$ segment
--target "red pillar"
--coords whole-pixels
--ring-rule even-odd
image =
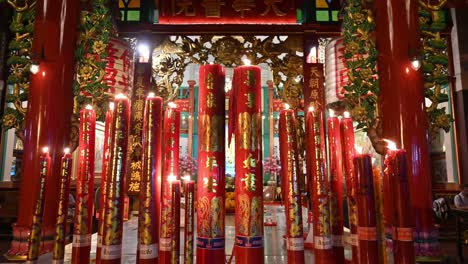
[[[393,0],[391,1],[376,1],[376,42],[379,53],[378,63],[380,84],[380,104],[382,116],[383,137],[397,142],[398,148],[407,149],[409,165],[408,172],[411,209],[416,229],[415,237],[417,254],[422,255],[437,254],[437,232],[434,226],[432,215],[432,191],[429,158],[427,123],[424,104],[424,92],[422,74],[420,70],[415,70],[410,67],[411,54],[421,50],[419,35],[418,14],[418,0]]]
[[[40,64],[40,71],[31,77],[28,111],[25,122],[25,132],[23,156],[23,175],[21,181],[20,190],[18,219],[13,230],[13,240],[8,255],[12,257],[25,255],[27,248],[27,235],[31,225],[35,200],[33,197],[37,196],[40,178],[36,177],[39,173],[39,149],[44,146],[49,146],[52,162],[52,172],[46,180],[46,184],[48,191],[45,195],[45,204],[43,222],[43,251],[49,251],[53,248],[54,228],[58,203],[58,191],[60,184],[60,161],[63,150],[69,143],[71,117],[73,105],[73,91],[72,87],[75,63],[76,30],[80,8],[80,1],[54,0],[38,0],[37,6],[32,53],[34,57]]]

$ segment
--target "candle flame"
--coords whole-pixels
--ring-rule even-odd
[[[244,59],[243,60],[244,65],[249,66],[251,65],[251,60],[250,60],[246,58]]]
[[[182,177],[182,180],[187,181],[191,180],[191,179],[190,175],[186,175]]]
[[[376,161],[376,158],[372,157],[371,159],[372,161],[373,166],[374,165]]]
[[[309,106],[308,110],[309,112],[313,112],[315,110],[313,106]]]
[[[70,152],[70,147],[69,149],[68,147],[64,149],[64,153],[66,154],[69,154]]]
[[[116,95],[115,98],[116,99],[124,99],[128,97],[122,93],[120,93]]]
[[[87,110],[93,110],[93,109],[92,105],[88,104],[85,106],[86,111]]]
[[[168,182],[171,183],[176,180],[177,180],[177,178],[174,174],[170,174],[168,177]]]
[[[355,144],[355,149],[358,154],[362,154],[363,150],[363,147],[356,145]]]
[[[335,111],[333,109],[329,109],[329,115],[330,117],[334,117],[335,115]]]
[[[43,147],[42,150],[43,153],[48,153],[49,151],[49,147],[45,146],[47,147]]]
[[[286,103],[285,102],[284,107],[287,111],[288,110],[290,109],[290,105]]]
[[[387,141],[387,148],[391,150],[397,150],[397,148],[396,143],[392,141],[387,139],[383,139],[386,143]]]
[[[346,118],[350,118],[350,113],[347,111],[344,112],[344,117]]]
[[[115,103],[114,102],[110,102],[109,105],[109,110],[113,111],[115,107]]]
[[[168,105],[168,107],[173,108],[177,108],[177,104],[173,102],[169,102]]]
[[[150,94],[149,92],[147,97],[150,98],[154,98],[155,97],[155,93],[154,92],[150,92]]]

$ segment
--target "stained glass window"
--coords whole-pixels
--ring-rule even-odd
[[[127,22],[135,21],[139,22],[140,20],[140,9],[141,3],[140,5],[140,0],[119,0],[119,6],[121,13],[121,20],[124,21],[129,21]]]
[[[312,22],[324,23],[329,22],[333,23],[334,22],[338,22],[338,17],[340,6],[339,0],[314,0],[314,5],[312,8],[312,14],[311,16]]]

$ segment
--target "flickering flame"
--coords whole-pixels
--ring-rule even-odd
[[[287,111],[288,110],[290,109],[290,105],[286,103],[285,102],[284,107]]]
[[[409,73],[409,68],[407,66],[405,70],[408,75]]]
[[[30,72],[33,74],[37,74],[39,71],[39,64],[35,63],[34,63],[32,64],[31,64],[30,68]]]
[[[177,104],[173,102],[169,102],[168,105],[168,107],[173,108],[177,108]]]
[[[313,112],[315,110],[313,106],[309,106],[308,110],[309,112]]]
[[[85,106],[86,111],[87,110],[93,110],[93,109],[92,105],[88,104]]]
[[[383,139],[386,143],[387,141],[387,148],[391,150],[397,150],[397,148],[396,143],[390,140],[384,139]]]
[[[373,166],[374,165],[376,161],[376,158],[372,157],[371,159],[372,161]]]
[[[109,110],[113,111],[115,107],[115,103],[114,102],[110,102],[109,105]]]
[[[363,150],[363,147],[356,145],[355,144],[355,149],[358,154],[362,154]]]
[[[115,98],[116,99],[124,99],[128,97],[122,93],[120,93],[116,95]]]
[[[168,182],[171,183],[176,180],[177,180],[177,177],[175,175],[171,174],[168,176]]]
[[[49,151],[49,147],[43,147],[42,150],[43,153],[48,153]]]
[[[346,118],[350,118],[350,113],[347,111],[344,112],[344,117]]]
[[[248,59],[247,58],[243,59],[243,61],[244,65],[249,66],[251,65],[251,61]]]
[[[182,177],[182,180],[187,181],[191,180],[191,179],[190,175],[186,175]]]
[[[69,154],[70,152],[70,147],[69,149],[68,147],[64,149],[64,153],[66,154]]]
[[[154,92],[150,92],[150,94],[149,92],[147,97],[150,98],[154,98],[155,97],[155,93]]]
[[[329,115],[330,117],[334,117],[335,115],[335,111],[333,109],[329,109]]]

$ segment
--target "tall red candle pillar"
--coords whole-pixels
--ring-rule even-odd
[[[156,187],[157,179],[160,179],[161,169],[161,162],[162,124],[162,98],[154,96],[154,93],[150,93],[146,99],[144,114],[143,136],[142,172],[139,209],[138,244],[138,252],[137,256],[139,264],[148,264],[158,262],[159,222],[159,210],[160,206],[158,203]]]
[[[128,98],[121,93],[114,98],[115,107],[111,130],[112,134],[110,152],[109,169],[107,179],[107,189],[104,212],[104,225],[101,252],[101,263],[106,264],[117,264],[121,262],[122,239],[123,227],[124,187],[124,181],[126,173],[127,163],[127,156],[128,138],[130,115],[130,107]]]
[[[373,264],[379,262],[378,253],[378,247],[376,223],[376,217],[373,182],[373,174],[371,156],[366,154],[359,154],[354,156],[354,168],[357,182],[357,188],[356,192],[357,200],[358,222],[359,257],[359,263],[364,264]]]
[[[172,203],[171,212],[171,218],[173,219],[174,233],[171,243],[171,249],[170,254],[171,252],[170,262],[167,263],[176,264],[180,263],[180,215],[181,193],[181,184],[180,180],[170,180],[171,199]]]
[[[408,171],[406,150],[397,149],[393,142],[389,142],[389,149],[385,158],[385,173],[393,187],[393,203],[394,207],[393,214],[393,242],[394,262],[397,263],[407,264],[416,262],[415,261],[412,219],[411,209],[408,204],[409,197],[410,195],[408,185]]]
[[[97,240],[96,255],[96,263],[99,264],[101,259],[102,234],[104,227],[104,213],[107,191],[108,183],[108,176],[110,172],[109,166],[110,154],[110,146],[112,135],[112,127],[114,108],[115,105],[113,101],[109,103],[109,108],[106,113],[105,122],[104,138],[103,153],[102,163],[101,182],[101,187],[99,201],[99,205],[97,214],[98,220]]]
[[[172,263],[174,251],[175,250],[174,243],[176,237],[180,236],[179,230],[180,226],[175,226],[176,219],[173,218],[173,205],[175,201],[172,200],[172,191],[171,181],[179,178],[178,171],[179,154],[180,120],[180,112],[176,105],[172,102],[170,102],[164,115],[164,125],[163,160],[162,187],[161,211],[159,263]]]
[[[72,263],[89,263],[90,259],[91,241],[92,224],[94,193],[94,162],[96,114],[91,105],[87,105],[86,108],[81,110],[80,115],[80,120],[78,156],[78,169],[76,183],[76,202],[74,216],[74,229],[73,236],[72,259]]]
[[[184,264],[193,264],[194,256],[193,252],[194,236],[194,212],[195,214],[194,208],[195,182],[189,179],[185,181],[185,187],[184,191],[185,199],[185,218],[184,241]]]
[[[338,263],[344,263],[343,227],[343,170],[340,125],[338,117],[334,114],[333,110],[330,110],[330,115],[327,121],[329,150],[330,181],[330,192],[331,226],[333,246],[333,250],[335,257],[335,261]]]
[[[28,245],[27,260],[29,261],[36,262],[40,254],[40,247],[42,231],[41,227],[43,218],[44,206],[44,201],[46,189],[46,179],[50,176],[51,160],[48,147],[44,147],[41,155],[39,160],[40,164],[39,178],[40,180],[40,187],[38,195],[35,200],[35,204],[34,215],[32,223],[31,230],[28,240]]]
[[[64,29],[76,29],[80,10],[80,1],[52,0],[38,0],[37,2],[32,53],[39,62],[39,73],[30,76],[28,107],[25,122],[24,144],[23,155],[23,174],[20,185],[19,203],[22,209],[18,211],[18,219],[13,228],[13,238],[10,249],[6,255],[10,258],[25,256],[27,252],[27,238],[34,214],[35,200],[39,191],[39,166],[40,146],[48,145],[51,150],[62,150],[69,145],[70,123],[73,106],[73,91],[72,86],[75,67],[75,51],[77,31]],[[43,251],[52,250],[56,216],[58,204],[58,190],[60,183],[61,151],[52,151],[51,156],[51,175],[45,180],[50,191],[45,194],[44,214],[42,228],[45,235],[43,241]]]
[[[263,246],[263,204],[262,195],[263,191],[261,125],[261,72],[260,67],[247,65],[234,68],[232,97],[230,97],[229,122],[230,120],[229,135],[235,134],[235,202],[236,206],[235,215],[235,246],[234,253],[237,262],[244,263],[264,263]]]
[[[59,192],[59,203],[57,215],[55,234],[53,256],[53,263],[59,264],[64,262],[64,258],[66,239],[66,230],[68,214],[68,210],[70,189],[70,181],[72,165],[72,160],[69,148],[65,148],[64,152],[65,152],[62,158],[61,175],[61,182]]]
[[[348,206],[348,213],[350,232],[348,241],[352,248],[352,263],[358,263],[359,259],[358,253],[357,230],[357,202],[356,197],[357,183],[354,171],[353,160],[355,147],[354,144],[354,134],[353,121],[350,117],[349,112],[345,112],[343,117],[340,121],[341,139],[345,180],[346,184],[346,191]]]
[[[199,111],[198,122],[199,134],[198,157],[197,208],[197,254],[196,252],[197,263],[208,264],[225,262],[225,157],[225,93],[224,89],[225,75],[225,69],[220,65],[202,65],[199,70]]]
[[[413,223],[416,229],[416,240],[417,255],[429,255],[438,254],[439,250],[437,230],[434,225],[432,207],[432,192],[428,140],[428,127],[426,114],[422,74],[419,70],[415,70],[410,66],[411,54],[420,53],[422,48],[420,42],[418,16],[419,3],[415,0],[395,0],[391,1],[375,1],[376,19],[376,42],[379,53],[378,61],[380,92],[380,103],[383,137],[393,140],[398,140],[397,145],[408,151],[408,174],[411,210],[414,214]]]
[[[303,228],[301,194],[298,179],[299,170],[297,144],[296,133],[296,123],[294,111],[291,109],[285,109],[280,112],[279,127],[280,153],[280,159],[282,168],[281,172],[284,192],[286,223],[286,227],[287,263],[297,264],[305,263]]]
[[[308,160],[311,165],[312,193],[312,209],[314,217],[313,226],[314,230],[314,249],[315,263],[335,263],[334,259],[331,229],[329,191],[329,185],[326,168],[325,138],[323,113],[319,111],[316,112],[313,107],[309,107],[306,118],[307,136],[308,143],[307,154]]]

